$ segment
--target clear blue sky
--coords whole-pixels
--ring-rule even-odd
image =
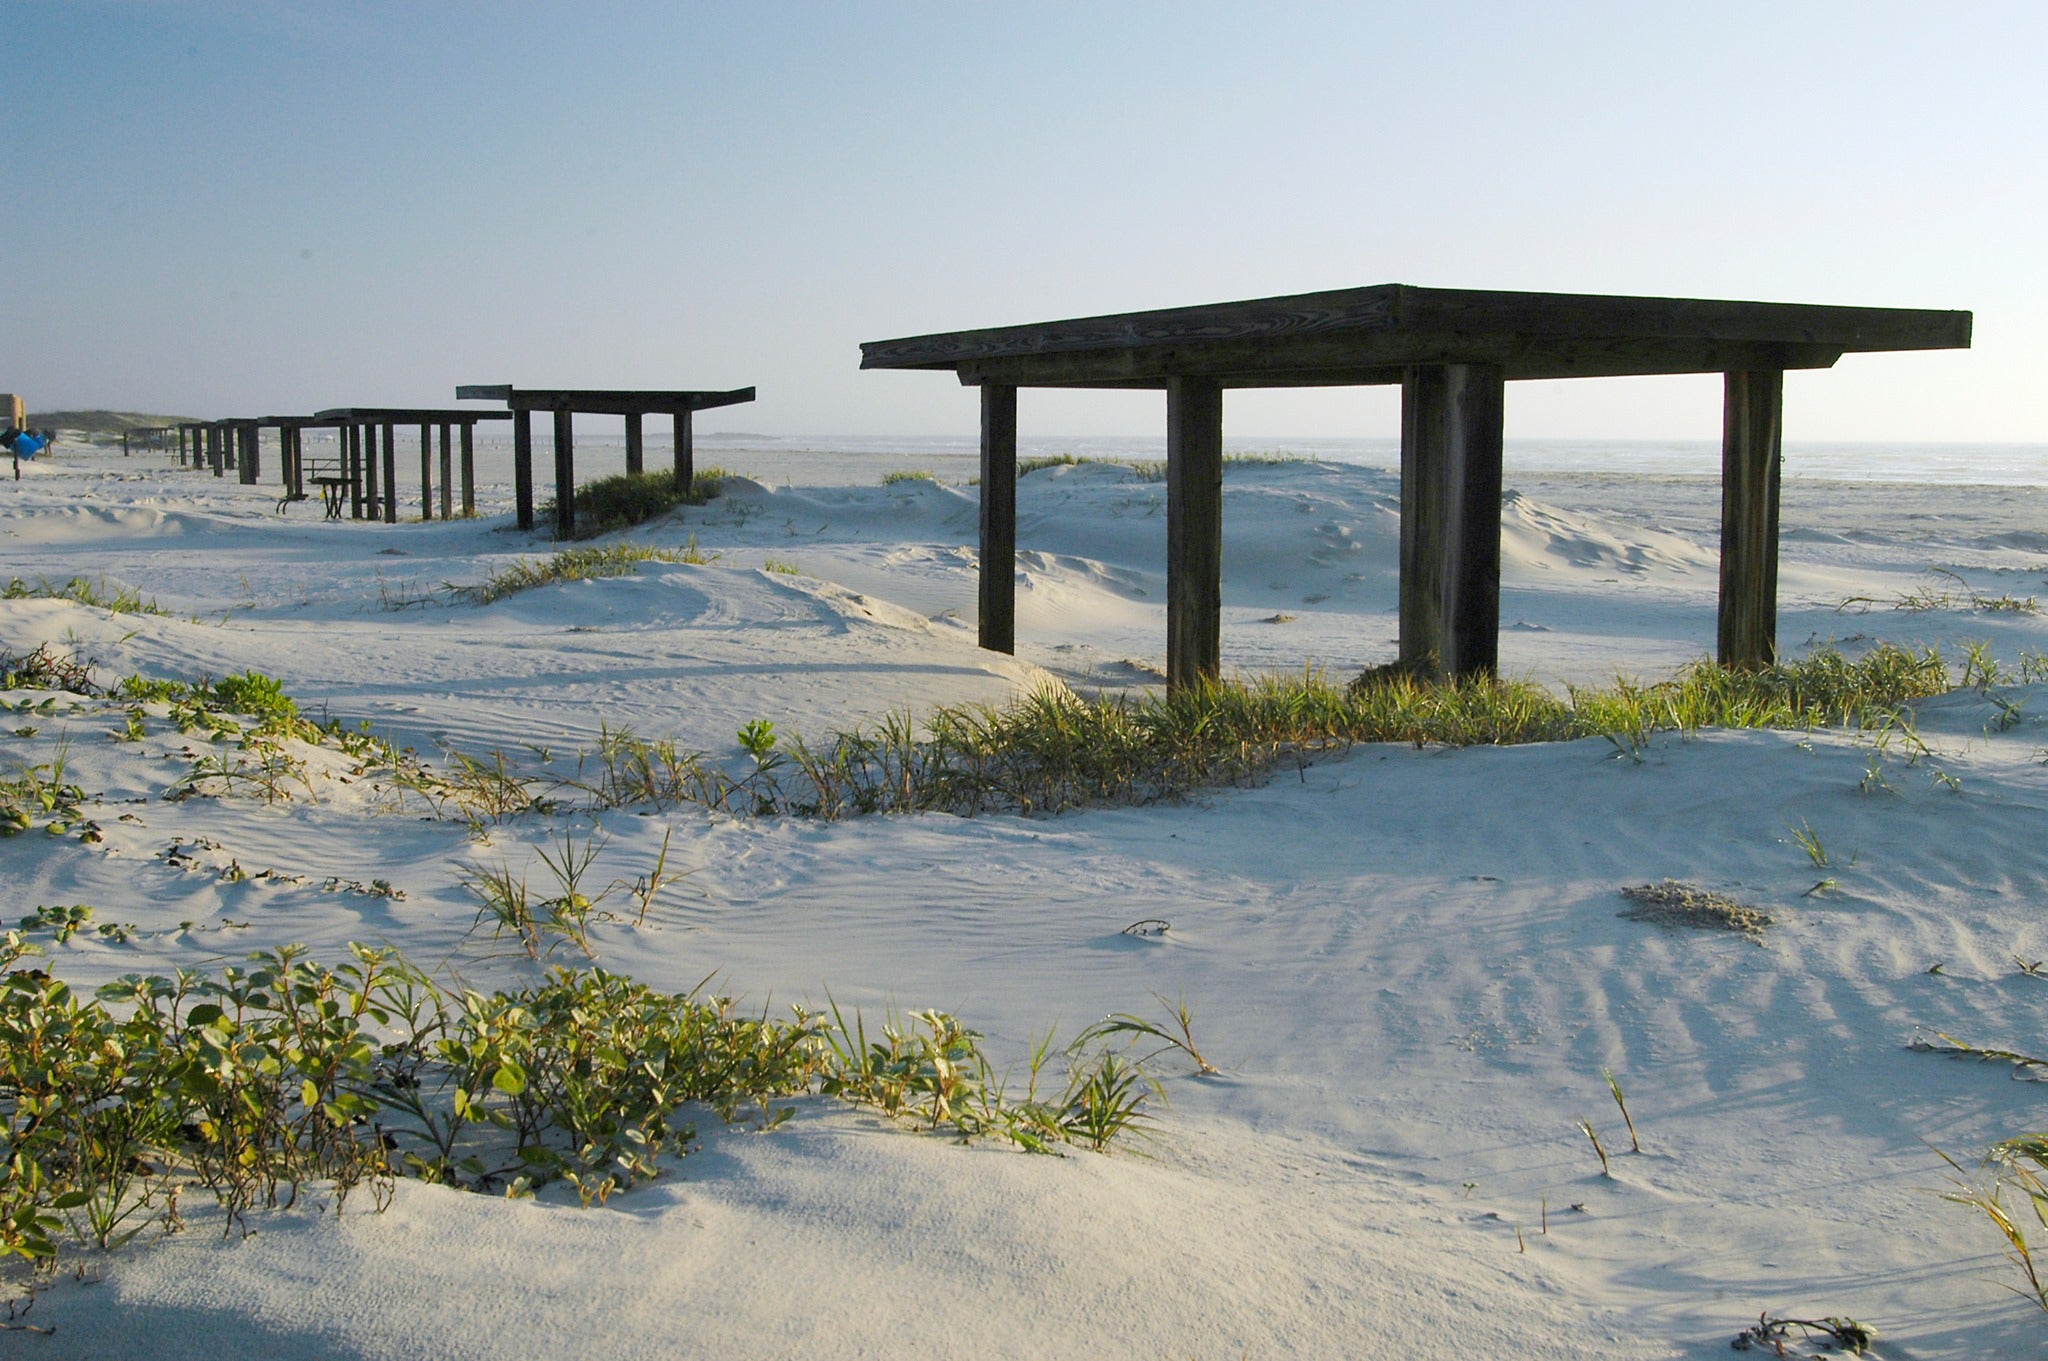
[[[862,339],[1376,283],[1709,296],[1974,310],[1972,352],[1845,358],[1836,370],[1788,379],[1788,439],[2048,441],[2048,4],[2028,3],[1398,4],[649,4],[311,0],[0,0],[0,168],[11,193],[0,227],[0,385],[45,408],[82,404],[216,416],[452,401],[454,385],[760,388],[760,400],[718,424],[775,433],[953,433],[974,429],[975,400],[946,374],[858,372]],[[1514,385],[1508,395],[1510,436],[1717,437],[1719,383],[1692,378]],[[1225,413],[1231,435],[1392,435],[1398,402],[1385,390],[1231,394]],[[1148,434],[1163,427],[1156,394],[1025,394],[1021,419],[1036,433]]]

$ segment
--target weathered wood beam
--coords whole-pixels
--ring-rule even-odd
[[[1403,385],[1399,611],[1401,662],[1425,674],[1453,679],[1496,672],[1498,653],[1504,380],[1497,366],[1433,365],[1415,367]]]
[[[696,411],[755,401],[754,387],[729,390],[571,390],[516,389],[509,385],[461,385],[456,388],[457,400],[496,400],[506,402],[511,410],[571,411],[580,414],[626,415],[636,412],[654,414]]]
[[[474,422],[463,422],[460,429],[460,450],[463,516],[467,518],[475,515],[474,491],[475,487],[473,434]]]
[[[531,530],[534,526],[534,501],[532,423],[531,412],[521,411],[514,414],[514,426],[515,515],[517,527],[522,530]]]
[[[1203,378],[1176,378],[1167,387],[1167,630],[1167,681],[1169,692],[1217,678],[1221,669],[1220,643],[1222,515],[1222,391],[1214,382]]]
[[[440,514],[444,521],[453,517],[453,477],[454,473],[450,423],[444,422],[439,425]]]
[[[644,472],[643,431],[643,412],[631,412],[624,415],[626,468],[627,474],[636,477]]]
[[[365,475],[359,426],[351,422],[337,428],[337,440],[341,444],[344,470],[349,482],[349,515],[351,520],[359,520],[363,517],[365,497]]]
[[[1370,335],[1211,342],[1198,346],[1139,346],[1124,350],[1063,352],[966,360],[956,367],[962,383],[1000,382],[1023,386],[1126,388],[1162,387],[1175,374],[1210,377],[1226,388],[1388,385],[1401,382],[1407,369],[1418,364],[1463,363],[1497,365],[1508,380],[1717,372],[1745,368],[1828,368],[1845,352],[1841,345],[1729,340],[1673,340],[1633,338],[1547,338],[1505,333],[1420,338],[1392,333]]]
[[[1747,668],[1768,666],[1775,660],[1777,583],[1780,511],[1783,374],[1779,370],[1730,372],[1724,376],[1723,493],[1717,656],[1722,665]]]
[[[377,431],[374,425],[365,423],[360,426],[363,450],[364,514],[366,519],[374,520],[380,518],[382,482],[378,452]]]
[[[396,524],[398,503],[396,471],[395,425],[388,422],[381,425],[382,443],[382,462],[383,518],[387,524]]]
[[[433,496],[431,427],[424,423],[419,426],[419,459],[422,500],[422,520],[429,522],[434,519]]]
[[[678,492],[686,496],[692,492],[694,480],[694,452],[693,413],[686,410],[673,413],[674,463],[675,486]]]
[[[574,490],[573,413],[566,408],[553,411],[553,440],[556,492],[555,536],[559,541],[573,538],[575,523]]]
[[[980,528],[978,598],[978,638],[981,648],[1008,654],[1015,652],[1015,567],[1017,471],[1017,389],[991,383],[980,388]]]
[[[1847,351],[1966,347],[1972,324],[1967,312],[1771,303],[1729,300],[1434,289],[1390,284],[1344,290],[908,337],[862,344],[862,368],[952,368],[965,361],[1025,356],[1174,348],[1186,372],[1219,347],[1242,346],[1292,358],[1331,348],[1359,357],[1365,349],[1383,349],[1394,363],[1503,362],[1460,348],[1475,337],[1522,337],[1534,343],[1631,340],[1674,346],[1705,342],[1812,344]]]

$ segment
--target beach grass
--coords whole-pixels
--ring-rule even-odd
[[[683,548],[671,549],[640,545],[615,545],[569,549],[540,560],[522,559],[493,573],[485,581],[471,585],[452,585],[446,588],[451,596],[470,604],[486,605],[516,593],[558,583],[632,575],[641,563],[651,561],[705,566],[714,558],[698,547],[694,536]]]
[[[144,598],[136,588],[108,585],[104,577],[92,582],[81,576],[74,576],[59,584],[53,584],[46,576],[30,583],[19,577],[12,578],[0,592],[0,599],[46,598],[69,601],[119,613],[167,614],[153,600]]]
[[[1136,481],[1165,482],[1167,465],[1165,461],[1061,453],[1018,460],[1017,476],[1052,468],[1096,464],[1119,467],[1134,475]],[[1223,455],[1225,465],[1260,466],[1319,462],[1316,456],[1275,449],[1231,452]]]
[[[646,523],[683,506],[703,506],[718,495],[720,483],[732,475],[721,468],[709,467],[695,472],[688,493],[678,490],[672,470],[620,474],[596,479],[577,488],[575,502],[577,521],[572,538],[591,538]],[[551,521],[555,503],[549,500],[536,508],[539,518]]]
[[[719,758],[613,729],[567,780],[507,774],[531,794],[607,807],[693,803],[747,815],[776,814],[832,819],[877,813],[1040,814],[1177,799],[1204,788],[1254,784],[1274,773],[1365,742],[1436,746],[1510,745],[1604,736],[1638,752],[1655,733],[1724,728],[1898,730],[1910,702],[2006,673],[1975,653],[1957,669],[1934,651],[1879,646],[1855,660],[1834,651],[1760,670],[1732,670],[1702,659],[1660,683],[1627,679],[1558,695],[1536,684],[1482,677],[1439,683],[1384,669],[1342,686],[1317,673],[1208,683],[1165,694],[1143,693],[1088,699],[1051,687],[1004,706],[946,706],[917,719],[904,713],[818,743],[776,736],[770,760],[742,738],[753,767],[734,775]],[[2014,678],[2048,674],[2048,662],[2030,655],[2010,670]]]

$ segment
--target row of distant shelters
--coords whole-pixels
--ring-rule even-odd
[[[620,415],[625,417],[627,473],[644,473],[644,422],[650,414],[670,417],[674,434],[674,475],[678,489],[687,493],[695,480],[692,417],[696,411],[754,400],[756,390],[700,391],[517,389],[509,385],[459,386],[457,400],[497,400],[506,408],[339,407],[296,416],[271,416],[185,422],[156,431],[181,466],[204,467],[223,477],[231,468],[243,485],[261,482],[263,431],[274,430],[283,505],[319,496],[329,518],[398,520],[401,503],[399,432],[417,429],[419,508],[422,519],[465,517],[475,513],[475,430],[481,423],[510,421],[513,435],[517,524],[524,530],[534,526],[533,415],[543,411],[551,417],[555,492],[554,515],[557,537],[569,537],[576,517],[573,418],[578,413]],[[333,451],[308,458],[303,435],[309,429],[334,431]]]

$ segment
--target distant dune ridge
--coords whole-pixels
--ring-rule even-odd
[[[196,421],[193,417],[100,410],[55,410],[30,412],[27,422],[31,428],[74,432],[90,436],[111,436],[117,439],[123,433],[140,429],[157,428]]]

